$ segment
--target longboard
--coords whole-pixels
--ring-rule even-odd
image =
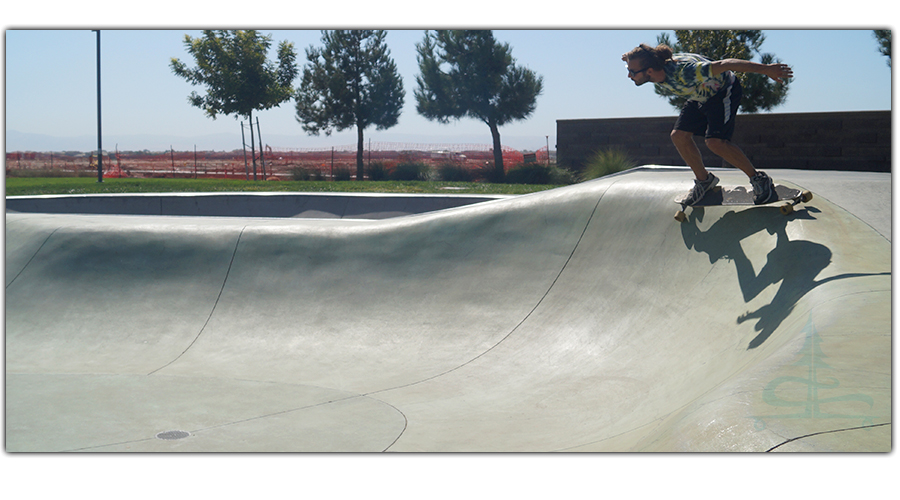
[[[692,206],[696,207],[717,206],[755,206],[752,193],[748,192],[744,186],[725,188],[717,186],[708,192],[696,203]],[[780,207],[781,212],[786,215],[792,213],[795,205],[809,201],[814,197],[810,191],[802,191],[777,184],[774,189],[778,195],[778,199],[770,203],[789,202]],[[683,223],[686,219],[685,209],[689,206],[684,201],[687,196],[679,196],[673,201],[681,205],[681,209],[675,215],[675,220]]]

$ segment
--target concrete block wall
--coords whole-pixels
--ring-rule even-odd
[[[741,147],[757,168],[765,169],[833,170],[891,172],[891,111],[862,111],[855,112],[798,113],[788,114],[742,114],[738,116],[733,142]],[[667,117],[557,120],[557,151],[559,164],[579,171],[594,152],[609,148],[619,148],[626,151],[638,164],[685,165],[669,138],[676,116]],[[723,160],[709,151],[700,137],[696,139],[708,167],[727,166]]]

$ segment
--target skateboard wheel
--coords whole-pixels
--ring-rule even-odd
[[[788,215],[792,213],[793,213],[794,209],[792,204],[786,204],[780,207],[781,214]]]
[[[686,214],[682,211],[679,211],[675,214],[674,219],[679,222],[685,222],[686,218]]]
[[[808,202],[813,198],[813,194],[809,191],[805,191],[801,193],[801,198],[802,202]]]

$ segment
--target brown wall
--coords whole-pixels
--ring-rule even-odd
[[[798,113],[792,114],[742,114],[738,116],[733,142],[741,147],[757,168],[764,169],[780,168],[820,170],[868,171],[891,172],[891,111],[866,111],[860,112]],[[641,165],[685,165],[669,138],[676,116],[669,117],[563,120],[557,120],[557,151],[559,164],[579,171],[593,152],[609,148],[619,148],[624,150]],[[703,143],[702,138],[696,138],[707,167],[723,166],[723,160],[709,151]]]

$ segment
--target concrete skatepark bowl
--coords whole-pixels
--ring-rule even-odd
[[[778,451],[891,451],[891,295],[890,174],[777,172],[776,181],[812,191],[817,197],[786,217],[776,207],[710,207],[691,211],[685,224],[674,222],[674,198],[691,187],[685,169],[647,168],[559,189],[391,218],[294,218],[182,215],[109,215],[18,211],[9,198],[6,219],[6,450],[12,452],[171,452],[186,451],[307,452]],[[745,184],[740,172],[722,170],[722,184]],[[841,202],[833,194],[852,192],[858,174],[865,189]]]

